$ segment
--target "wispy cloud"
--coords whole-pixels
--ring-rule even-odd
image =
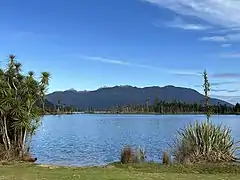
[[[122,65],[131,66],[131,65],[130,63],[118,60],[116,60],[105,58],[99,57],[85,56],[81,56],[81,58],[88,59],[93,61],[97,61],[105,63],[114,64]]]
[[[211,29],[210,35],[199,38],[200,41],[208,41],[222,43],[221,47],[225,48],[230,47],[232,42],[240,42],[240,0],[140,0],[146,2],[151,3],[161,8],[165,8],[175,12],[184,18],[198,20],[197,22],[201,22],[202,23],[190,24],[186,23],[181,19],[177,19],[173,22],[166,24],[170,27],[180,28],[188,30],[207,30]],[[204,24],[211,24],[208,26],[202,25]]]
[[[206,26],[201,24],[188,23],[183,20],[182,18],[178,17],[176,17],[173,21],[167,22],[166,22],[163,24],[167,27],[176,28],[178,28],[186,30],[194,30],[198,31],[210,29],[211,28],[210,26]],[[158,25],[161,23],[157,22],[155,24],[156,26],[160,26]]]
[[[211,77],[216,78],[239,78],[240,77],[240,73],[214,73],[216,74],[212,74]]]
[[[216,86],[223,85],[236,84],[240,84],[240,81],[223,81],[221,82],[215,82],[211,83],[211,86]]]
[[[100,57],[86,56],[80,56],[80,58],[86,59],[88,60],[95,61],[103,63],[112,64],[123,66],[128,66],[142,68],[153,70],[163,73],[183,76],[201,76],[201,73],[197,73],[200,72],[196,70],[196,71],[185,70],[177,69],[172,69],[162,68],[151,65],[143,64],[131,63],[127,61],[118,60],[114,59]]]
[[[212,87],[212,86],[216,88],[216,86],[228,85],[235,84],[240,84],[240,81],[224,81],[220,82],[212,82],[210,83],[211,87]],[[193,86],[198,88],[200,87],[203,87],[203,85],[201,85],[197,84],[199,85],[195,85]]]
[[[236,89],[231,90],[225,89],[211,89],[211,91],[216,92],[226,92],[231,93],[238,92],[238,90]]]
[[[238,33],[240,31],[240,27],[236,28],[229,28],[219,29],[211,31],[209,31],[209,33],[218,34],[233,33]]]
[[[186,30],[204,31],[208,30],[208,34],[197,39],[201,41],[212,42],[218,43],[221,48],[227,48],[231,47],[233,42],[240,42],[240,0],[140,0],[146,2],[151,3],[161,8],[165,8],[175,12],[179,15],[172,21],[165,23],[165,27],[178,28]],[[238,74],[230,73],[226,73],[222,74],[213,74],[212,77],[215,78],[235,78],[240,77]],[[221,53],[219,58],[227,58],[236,59],[240,58],[240,53],[231,53]],[[195,23],[189,23],[184,20],[189,19],[194,20]]]
[[[232,103],[240,102],[240,96],[236,95],[217,95],[213,94],[212,96],[211,94],[211,97],[216,98],[223,99],[229,102],[234,102]]]
[[[103,63],[112,64],[123,66],[127,66],[134,67],[143,68],[160,72],[161,73],[170,74],[180,76],[195,76],[200,77],[202,76],[202,72],[198,70],[194,70],[176,69],[171,69],[163,68],[151,65],[145,64],[129,63],[131,62],[119,60],[108,58],[99,57],[95,56],[79,56],[80,58]],[[240,73],[213,73],[215,74],[210,74],[209,77],[214,78],[218,78],[216,79],[223,78],[238,78],[240,77]],[[237,83],[236,81],[233,81],[229,82],[219,82],[211,83],[211,85],[215,85],[232,84]]]
[[[226,48],[232,46],[232,44],[221,44],[222,49],[223,48]]]
[[[200,38],[200,40],[204,41],[208,41],[223,42],[236,42],[240,41],[240,33],[236,33],[232,34],[221,35],[215,36],[209,36]]]
[[[223,58],[240,58],[240,53],[223,53],[225,54],[220,54],[220,57]]]
[[[178,13],[179,14],[190,16],[198,17],[198,18],[215,25],[218,26],[229,28],[236,28],[240,27],[240,1],[236,0],[182,0],[142,0],[144,1],[158,5],[160,7],[167,8]]]
[[[199,40],[206,41],[222,42],[226,42],[227,41],[226,37],[222,36],[213,36],[209,37],[205,37],[199,38]]]

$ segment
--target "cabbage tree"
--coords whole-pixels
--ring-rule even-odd
[[[15,61],[15,56],[11,55],[10,54],[8,63],[6,68],[0,68],[0,142],[3,146],[5,151],[10,156],[12,152],[19,157],[22,158],[24,154],[28,148],[26,148],[26,140],[29,139],[30,141],[32,136],[36,130],[40,122],[41,117],[44,106],[41,107],[37,106],[37,103],[41,102],[42,105],[44,105],[44,100],[47,89],[49,82],[50,74],[46,72],[42,73],[40,78],[38,79],[34,76],[34,72],[30,71],[27,75],[22,74],[21,64]]]

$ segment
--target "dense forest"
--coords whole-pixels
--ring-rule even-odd
[[[153,105],[146,103],[148,104],[142,105],[134,105],[118,106],[116,107],[111,110],[117,113],[153,113],[168,114],[197,113],[204,113],[205,111],[205,107],[204,105],[195,103],[196,104],[189,104],[182,102],[176,102],[178,101],[172,102],[156,101]],[[210,106],[211,113],[216,114],[228,114],[239,113],[240,111],[240,104],[237,103],[235,106],[220,105],[216,105]]]
[[[52,103],[46,100],[45,101],[45,110],[44,114],[72,114],[74,112],[78,112],[79,110],[73,106],[67,106],[66,104],[62,104],[60,100],[59,100],[57,105],[55,105]]]
[[[103,109],[97,109],[90,106],[89,108],[85,109],[81,109],[81,111],[84,111],[89,113],[93,113],[97,111],[108,113],[148,113],[169,114],[178,114],[205,113],[205,104],[199,104],[195,103],[193,104],[189,104],[184,102],[176,101],[168,102],[164,101],[160,101],[157,97],[156,99],[152,105],[148,99],[145,104],[135,104],[120,106],[118,105],[110,109],[106,109],[102,110]],[[220,104],[216,105],[212,105],[209,107],[212,114],[236,114],[240,113],[240,104],[238,103],[234,106],[229,106],[225,104],[224,105]]]

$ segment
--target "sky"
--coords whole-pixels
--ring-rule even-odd
[[[232,0],[111,0],[0,0],[0,58],[1,66],[6,63],[9,54],[14,54],[23,65],[23,72],[34,70],[38,76],[43,70],[51,73],[49,92],[71,89],[82,90],[94,90],[104,86],[129,85],[141,87],[148,86],[160,86],[171,85],[192,88],[203,94],[203,79],[202,74],[205,68],[208,73],[211,86],[211,96],[235,103],[240,101],[240,73],[239,69],[240,63],[240,1]]]

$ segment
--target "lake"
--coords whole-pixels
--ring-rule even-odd
[[[201,121],[206,119],[204,115],[101,115],[75,114],[77,115],[45,116],[43,119],[42,124],[33,138],[32,147],[32,154],[39,159],[36,163],[47,164],[77,166],[83,166],[104,165],[119,160],[121,149],[126,145],[140,146],[145,148],[148,161],[149,160],[160,161],[163,150],[168,150],[170,145],[174,140],[176,136],[176,130],[182,128],[189,123],[197,120]],[[210,117],[214,123],[221,123],[232,128],[232,133],[236,140],[240,140],[240,116],[231,115],[223,116],[216,116],[218,115]]]

